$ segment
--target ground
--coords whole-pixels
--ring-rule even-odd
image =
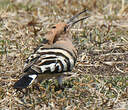
[[[11,0],[0,0],[0,110],[52,110],[50,109],[58,110],[116,110],[127,110],[128,106],[128,36],[128,2],[124,0],[67,0]],[[75,67],[72,72],[71,71],[72,76],[65,78],[63,84],[65,86],[64,90],[58,89],[56,79],[46,80],[39,85],[39,89],[35,87],[30,86],[27,90],[23,90],[23,92],[14,90],[12,86],[19,79],[22,74],[22,70],[24,65],[25,60],[42,40],[44,35],[48,32],[53,25],[61,21],[67,22],[72,16],[85,9],[89,10],[87,12],[79,17],[80,18],[84,16],[89,16],[89,18],[85,20],[78,23],[71,28],[70,33],[73,38],[73,42],[78,51],[78,59]]]

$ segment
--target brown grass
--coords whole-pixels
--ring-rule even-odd
[[[127,1],[123,0],[85,0],[87,1],[81,0],[42,0],[44,1],[38,0],[34,1],[24,0],[17,0],[13,1],[4,0],[0,0],[0,109],[3,110],[7,109],[12,110],[51,110],[49,109],[64,110],[108,110],[108,109],[115,110],[127,110],[128,106],[128,37],[127,39],[128,31],[128,6]],[[67,21],[70,17],[79,12],[87,7],[89,13],[85,14],[90,16],[87,20],[77,24],[71,30],[71,34],[73,37],[75,46],[78,50],[79,55],[78,60],[76,66],[72,72],[71,71],[72,76],[65,79],[64,82],[65,87],[64,91],[60,90],[57,90],[57,84],[55,79],[43,81],[39,86],[40,92],[37,88],[29,87],[28,91],[24,93],[13,89],[12,86],[17,79],[21,76],[25,60],[37,45],[39,44],[43,37],[53,24],[55,24],[61,21]]]

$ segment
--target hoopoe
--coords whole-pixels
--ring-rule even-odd
[[[67,23],[61,22],[52,27],[51,31],[46,34],[43,41],[28,58],[25,63],[23,71],[25,74],[15,83],[13,87],[16,89],[22,89],[28,87],[31,83],[32,85],[33,81],[40,82],[44,80],[45,79],[49,79],[54,77],[56,78],[58,82],[60,87],[62,86],[62,79],[64,76],[64,72],[70,72],[73,68],[76,62],[77,56],[77,52],[75,48],[72,43],[72,38],[68,33],[69,28],[71,27],[76,23],[89,17],[85,17],[75,21],[73,21],[76,17],[85,12],[87,11],[85,10],[84,10],[71,18]]]

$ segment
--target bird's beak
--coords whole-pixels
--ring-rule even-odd
[[[76,23],[83,20],[88,18],[90,16],[87,16],[75,21],[73,20],[83,13],[87,12],[87,9],[86,9],[81,12],[77,14],[71,18],[69,20],[67,23],[67,27],[71,27]]]

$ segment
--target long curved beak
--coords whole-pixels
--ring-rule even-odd
[[[87,9],[86,9],[81,12],[77,14],[71,18],[69,20],[67,23],[67,24],[71,23],[74,19],[83,13],[87,12]]]
[[[71,18],[69,20],[67,23],[68,26],[66,27],[71,27],[76,23],[83,20],[88,18],[90,16],[87,16],[75,21],[73,20],[83,13],[87,12],[87,9],[86,9],[81,12],[77,14]]]
[[[70,24],[67,25],[70,27],[71,27],[78,22],[88,18],[90,16],[85,16],[87,17],[84,17],[80,19],[70,23]]]

